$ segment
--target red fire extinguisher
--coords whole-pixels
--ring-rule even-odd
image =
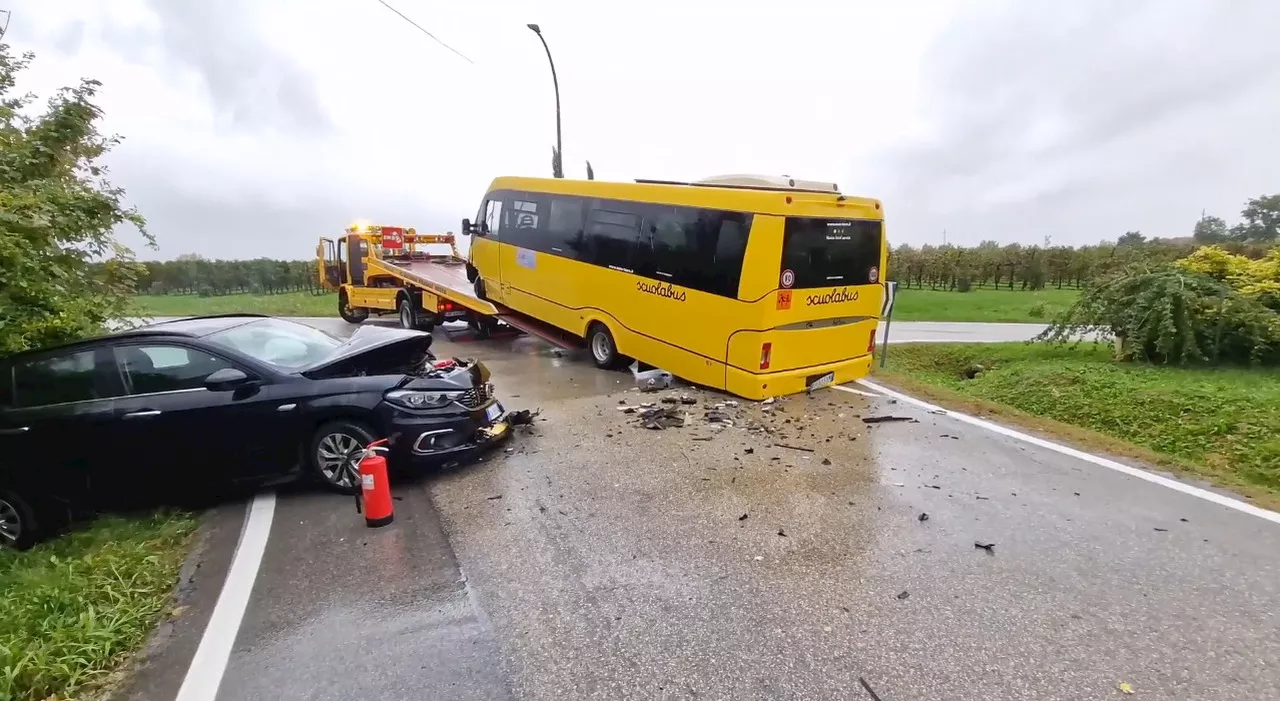
[[[387,525],[393,522],[393,502],[388,482],[386,458],[378,454],[388,452],[386,438],[369,444],[365,449],[359,462],[359,473],[362,499],[357,499],[357,511],[361,510],[361,500],[367,527],[374,528]]]

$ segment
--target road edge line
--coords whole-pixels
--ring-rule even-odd
[[[857,383],[891,397],[930,411],[940,411],[960,421],[983,429],[1100,466],[1241,512],[1280,525],[1280,514],[1234,498],[1185,483],[1141,469],[1021,432],[1005,426],[926,402],[888,388],[865,379],[857,379]]]
[[[276,496],[272,491],[255,495],[247,512],[243,529],[220,593],[196,651],[193,656],[175,701],[213,701],[216,697],[247,606],[268,541],[275,511]]]

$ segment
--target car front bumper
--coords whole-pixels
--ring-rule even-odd
[[[406,411],[384,403],[383,418],[389,437],[389,461],[395,467],[428,467],[465,459],[494,446],[511,436],[511,428],[507,421],[505,408],[495,399],[476,409],[444,413],[420,413]]]

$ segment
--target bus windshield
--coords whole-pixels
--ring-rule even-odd
[[[877,220],[860,220],[788,217],[785,223],[781,273],[782,278],[793,277],[793,284],[782,286],[802,289],[829,286],[862,285],[877,283],[879,278],[878,268],[882,245],[882,222]]]

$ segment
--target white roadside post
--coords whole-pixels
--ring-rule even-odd
[[[885,282],[885,290],[880,317],[883,321],[885,330],[881,345],[880,358],[880,368],[885,366],[892,310],[896,296],[897,284],[894,280]]]

